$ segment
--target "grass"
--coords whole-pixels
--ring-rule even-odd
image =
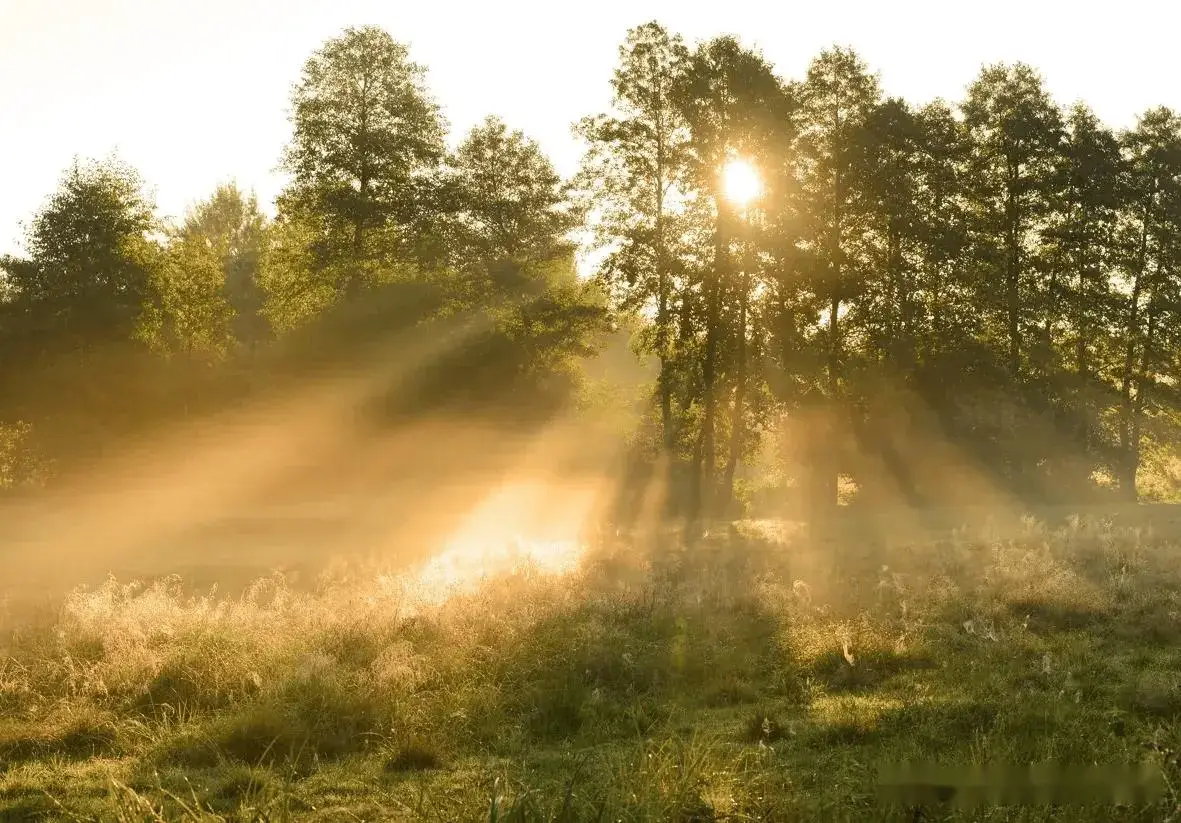
[[[887,538],[833,547],[751,524],[689,547],[610,541],[591,548],[577,571],[560,577],[520,570],[440,601],[417,599],[401,580],[374,575],[295,592],[276,576],[260,581],[241,598],[187,595],[176,579],[143,586],[116,583],[70,595],[55,614],[8,625],[0,659],[0,820],[62,819],[139,821],[418,820],[579,821],[916,820],[915,809],[883,805],[875,793],[879,763],[1111,765],[1147,761],[1160,767],[1169,788],[1155,803],[1121,806],[964,808],[931,800],[918,815],[927,820],[1165,820],[1177,815],[1181,758],[1181,541],[1165,535],[1076,519],[1053,529],[1030,521],[1015,533],[960,532],[894,546]]]

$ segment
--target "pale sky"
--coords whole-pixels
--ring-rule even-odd
[[[569,133],[572,121],[606,107],[617,48],[628,28],[654,18],[691,41],[727,32],[760,49],[784,77],[801,77],[813,55],[833,43],[854,46],[878,73],[886,91],[920,103],[937,96],[958,100],[983,63],[1023,60],[1042,70],[1052,93],[1064,104],[1083,98],[1112,126],[1129,126],[1146,107],[1163,104],[1181,109],[1181,82],[1175,45],[1181,10],[1175,0],[992,0],[970,3],[953,0],[769,0],[705,3],[688,0],[603,0],[579,5],[552,0],[0,0],[0,253],[19,250],[20,224],[39,208],[74,155],[103,158],[113,152],[137,168],[154,192],[161,214],[176,216],[222,181],[236,180],[268,205],[282,183],[274,168],[289,132],[286,114],[290,90],[308,54],[348,25],[378,24],[410,47],[412,58],[428,67],[428,84],[451,124],[453,142],[489,112],[538,139],[563,174],[575,170],[580,149]]]

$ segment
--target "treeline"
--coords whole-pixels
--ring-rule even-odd
[[[737,511],[747,468],[772,433],[782,434],[782,483],[819,508],[836,505],[840,478],[852,478],[862,499],[938,504],[986,485],[1032,501],[1082,500],[1107,492],[1132,497],[1147,456],[1170,453],[1176,441],[1177,332],[1181,329],[1181,118],[1163,107],[1146,112],[1131,131],[1114,133],[1081,103],[1065,111],[1051,99],[1036,71],[1022,64],[985,67],[959,103],[912,104],[887,96],[855,52],[834,47],[815,58],[803,80],[782,79],[759,53],[726,36],[691,46],[653,22],[629,31],[613,78],[613,109],[576,124],[588,151],[578,177],[564,182],[535,143],[491,117],[448,152],[445,121],[406,49],[377,27],[349,29],[310,56],[292,93],[292,137],[281,158],[289,180],[270,219],[235,186],[223,186],[175,226],[159,221],[135,172],[112,162],[75,165],[28,228],[27,255],[3,260],[1,406],[10,457],[0,481],[10,483],[157,421],[223,406],[303,363],[336,364],[329,353],[402,332],[384,351],[405,359],[408,329],[423,339],[453,334],[444,351],[418,355],[417,376],[382,413],[498,414],[527,426],[579,397],[578,363],[624,318],[639,329],[633,344],[660,364],[645,428],[635,447],[636,476],[666,471],[675,506],[712,517]],[[575,276],[575,238],[584,229],[603,253],[593,278]]]
[[[158,218],[137,172],[114,160],[75,163],[28,227],[25,257],[0,259],[4,290],[0,310],[0,417],[6,424],[4,485],[40,482],[143,435],[144,431],[291,388],[310,375],[385,374],[390,389],[372,391],[358,422],[374,424],[417,414],[482,414],[526,426],[579,399],[577,363],[610,328],[609,310],[595,285],[578,282],[571,230],[582,222],[567,188],[536,143],[491,116],[468,133],[453,152],[445,147],[446,124],[424,85],[424,72],[386,32],[373,27],[347,30],[308,58],[291,97],[293,134],[281,157],[288,180],[270,220],[256,201],[233,185],[223,185],[175,224]]]
[[[1144,454],[1176,443],[1179,230],[1181,226],[1181,118],[1164,107],[1147,111],[1132,130],[1115,134],[1081,103],[1062,111],[1033,69],[1023,64],[986,66],[958,104],[935,101],[919,107],[883,94],[877,78],[851,50],[835,48],[818,55],[801,81],[785,80],[757,53],[726,37],[692,47],[652,23],[629,32],[613,82],[616,110],[580,125],[591,146],[586,176],[600,204],[594,228],[612,250],[600,274],[621,307],[643,309],[651,321],[644,343],[662,361],[658,401],[663,448],[688,466],[688,492],[693,504],[718,513],[733,501],[735,473],[769,422],[786,412],[792,431],[791,466],[816,507],[835,505],[840,476],[853,478],[863,499],[916,503],[963,502],[982,487],[1038,502],[1087,499],[1106,490],[1134,498]],[[725,166],[739,158],[759,170],[762,195],[742,205],[727,199]]]

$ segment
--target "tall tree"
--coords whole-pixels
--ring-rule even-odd
[[[1054,207],[1055,171],[1062,135],[1062,116],[1046,92],[1041,76],[1028,65],[1020,64],[987,66],[969,88],[962,112],[971,137],[970,184],[975,223],[976,261],[985,274],[980,283],[981,297],[1001,319],[998,339],[1003,342],[1008,369],[1013,378],[1021,375],[1023,362],[1022,340],[1042,338],[1038,331],[1039,310],[1049,305],[1048,279],[1041,276],[1046,270],[1041,257],[1040,233]]]
[[[801,88],[801,134],[798,142],[805,218],[804,245],[811,259],[813,287],[824,307],[821,324],[826,330],[826,377],[822,392],[827,410],[816,418],[828,424],[811,438],[815,452],[809,456],[814,470],[814,504],[823,509],[836,504],[839,466],[838,443],[841,438],[838,420],[845,357],[843,333],[846,311],[860,299],[859,279],[865,275],[865,264],[859,257],[867,230],[864,196],[857,186],[857,150],[866,122],[880,101],[881,93],[877,77],[869,73],[862,59],[850,49],[835,48],[824,51],[812,62]]]
[[[1119,327],[1123,351],[1116,383],[1120,398],[1119,423],[1120,457],[1117,468],[1121,489],[1129,499],[1136,499],[1145,418],[1160,400],[1157,393],[1176,380],[1176,356],[1168,344],[1174,340],[1181,295],[1181,117],[1167,108],[1155,108],[1142,115],[1135,129],[1123,136],[1124,151],[1129,166],[1127,219],[1123,247],[1126,298]]]
[[[137,368],[145,363],[145,308],[162,256],[154,235],[160,229],[138,173],[115,159],[99,162],[77,162],[64,174],[58,189],[31,222],[26,240],[27,258],[1,260],[12,294],[0,320],[4,360],[0,369],[2,416],[31,424],[37,450],[50,459],[95,448],[101,433],[123,428],[141,413],[143,404],[150,401],[153,387],[138,377]]]
[[[423,87],[424,69],[409,60],[407,49],[379,27],[348,28],[338,37],[330,40],[307,60],[292,99],[293,136],[282,162],[292,181],[278,201],[282,212],[299,212],[323,223],[321,257],[331,261],[349,260],[343,280],[346,294],[355,296],[365,281],[367,266],[374,255],[369,242],[371,235],[380,235],[383,244],[393,243],[402,254],[417,241],[408,229],[419,224],[421,210],[431,197],[429,173],[443,156],[444,123],[438,108]],[[395,229],[393,239],[383,229]]]
[[[1126,181],[1118,138],[1086,107],[1079,103],[1068,111],[1060,159],[1058,205],[1043,234],[1050,271],[1048,302],[1041,313],[1043,344],[1048,347],[1057,338],[1055,370],[1061,370],[1063,384],[1056,401],[1068,435],[1072,436],[1082,470],[1089,474],[1093,463],[1103,462],[1104,440],[1101,416],[1107,391],[1104,381],[1113,352],[1106,332],[1114,318],[1112,281],[1118,260],[1118,238]]]
[[[611,82],[613,112],[584,119],[576,128],[588,146],[583,176],[591,185],[600,214],[595,226],[597,242],[611,249],[600,269],[600,275],[621,308],[634,310],[651,306],[654,312],[650,349],[659,357],[658,387],[662,441],[667,456],[673,452],[676,438],[673,423],[673,388],[674,292],[677,275],[676,228],[678,185],[686,169],[688,133],[676,96],[688,65],[689,53],[682,40],[652,21],[629,31]]]
[[[745,265],[736,281],[731,251],[739,218],[728,198],[724,180],[727,164],[739,160],[758,166],[770,155],[788,117],[788,102],[784,87],[762,56],[727,36],[704,42],[694,51],[677,93],[690,136],[689,184],[711,205],[713,214],[712,257],[702,289],[704,308],[704,347],[701,367],[703,404],[701,428],[694,448],[692,503],[695,513],[716,514],[716,491],[721,491],[727,498],[720,503],[729,507],[732,488],[715,489],[715,476],[719,389],[723,372],[724,304],[728,295],[735,294],[740,326],[736,333],[738,363],[744,363],[751,284]],[[734,436],[741,437],[747,374],[744,365],[735,373]],[[727,484],[732,484],[733,470],[726,471]]]
[[[968,244],[967,213],[964,192],[968,146],[966,130],[947,103],[937,100],[924,106],[916,113],[918,146],[917,171],[919,182],[916,209],[920,224],[918,228],[920,239],[919,265],[926,326],[922,339],[922,353],[929,360],[936,354],[960,347],[958,343],[973,333],[977,313],[967,281],[965,254]]]
[[[920,122],[903,100],[891,99],[874,108],[866,118],[854,147],[852,187],[861,194],[867,232],[861,239],[865,267],[859,317],[854,318],[866,334],[867,357],[884,359],[887,367],[901,375],[908,375],[915,366],[920,318],[918,268],[918,248],[921,238],[920,168],[922,139]]]

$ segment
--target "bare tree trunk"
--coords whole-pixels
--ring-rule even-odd
[[[743,272],[739,311],[738,342],[736,369],[736,382],[733,405],[728,461],[724,472],[723,491],[724,498],[722,502],[732,513],[736,511],[736,501],[734,497],[734,480],[741,453],[742,440],[745,433],[745,422],[744,413],[747,376],[747,334],[750,288],[749,273]]]
[[[1006,224],[1006,270],[1005,274],[1008,341],[1009,345],[1009,367],[1011,375],[1016,378],[1020,373],[1020,218],[1016,196],[1016,188],[1019,181],[1019,172],[1010,164],[1005,210]]]
[[[1140,321],[1140,307],[1147,267],[1148,235],[1148,208],[1144,208],[1137,258],[1137,268],[1130,299],[1126,332],[1126,341],[1120,391],[1121,399],[1120,434],[1121,460],[1119,483],[1124,497],[1132,501],[1137,500],[1136,477],[1139,462],[1138,445],[1138,431],[1134,432],[1136,413],[1133,392],[1135,382],[1137,343]]]
[[[354,222],[353,245],[353,260],[346,286],[346,298],[351,301],[355,299],[360,293],[363,280],[363,251],[364,247],[363,220],[359,218]]]
[[[839,296],[833,295],[830,306],[830,327],[827,372],[827,398],[822,415],[817,419],[821,422],[814,433],[817,476],[814,491],[816,498],[814,506],[822,516],[830,516],[838,503],[838,482],[839,468],[836,457],[838,446],[835,418],[838,413],[840,384],[839,379],[840,358],[839,323],[838,315],[841,303]]]
[[[697,476],[697,482],[702,485],[696,497],[700,502],[700,513],[707,518],[713,514],[716,457],[717,375],[718,340],[720,332],[721,289],[728,263],[728,241],[725,234],[725,219],[722,202],[719,197],[717,223],[715,230],[715,267],[707,289],[706,336],[703,370],[704,412],[702,440],[702,470]]]
[[[1080,248],[1076,263],[1077,271],[1077,280],[1075,306],[1075,324],[1076,338],[1075,363],[1076,375],[1082,380],[1086,380],[1088,368],[1088,348],[1087,344],[1089,333],[1086,312],[1087,286],[1088,282],[1086,248]],[[1087,221],[1085,209],[1083,215],[1083,222]]]
[[[671,458],[675,443],[672,421],[672,391],[669,371],[670,367],[669,337],[668,333],[669,317],[668,307],[670,286],[665,255],[665,225],[664,214],[665,184],[664,178],[665,150],[663,129],[657,128],[657,165],[654,183],[656,244],[655,251],[655,261],[658,295],[657,318],[657,348],[659,352],[659,373],[658,380],[660,396],[663,446],[667,458]]]
[[[829,266],[831,295],[830,299],[827,371],[827,405],[823,418],[824,424],[816,434],[813,490],[815,498],[812,504],[815,514],[825,517],[831,516],[838,503],[838,478],[839,468],[836,458],[837,443],[834,423],[838,403],[841,344],[840,335],[840,312],[843,294],[843,252],[844,182],[839,169],[835,174],[833,183],[834,213],[829,244],[830,257]]]
[[[1153,384],[1152,373],[1152,360],[1157,317],[1155,311],[1150,310],[1147,320],[1147,328],[1145,342],[1142,352],[1136,391],[1132,412],[1131,435],[1128,463],[1128,473],[1133,501],[1138,500],[1138,492],[1136,488],[1136,479],[1141,459],[1143,413]]]
[[[364,230],[369,204],[368,196],[369,180],[367,165],[363,160],[360,176],[359,185],[360,198],[359,203],[359,212],[355,217],[353,224],[353,260],[346,287],[346,298],[353,301],[360,293],[363,285],[364,269]]]
[[[1076,341],[1075,350],[1075,373],[1078,395],[1077,399],[1078,423],[1076,430],[1079,443],[1084,455],[1090,455],[1094,446],[1092,432],[1093,406],[1090,379],[1089,346],[1090,330],[1087,315],[1088,265],[1087,250],[1084,245],[1079,251],[1077,262],[1077,282],[1074,308]],[[1082,213],[1082,222],[1086,226],[1087,214],[1085,208]]]

